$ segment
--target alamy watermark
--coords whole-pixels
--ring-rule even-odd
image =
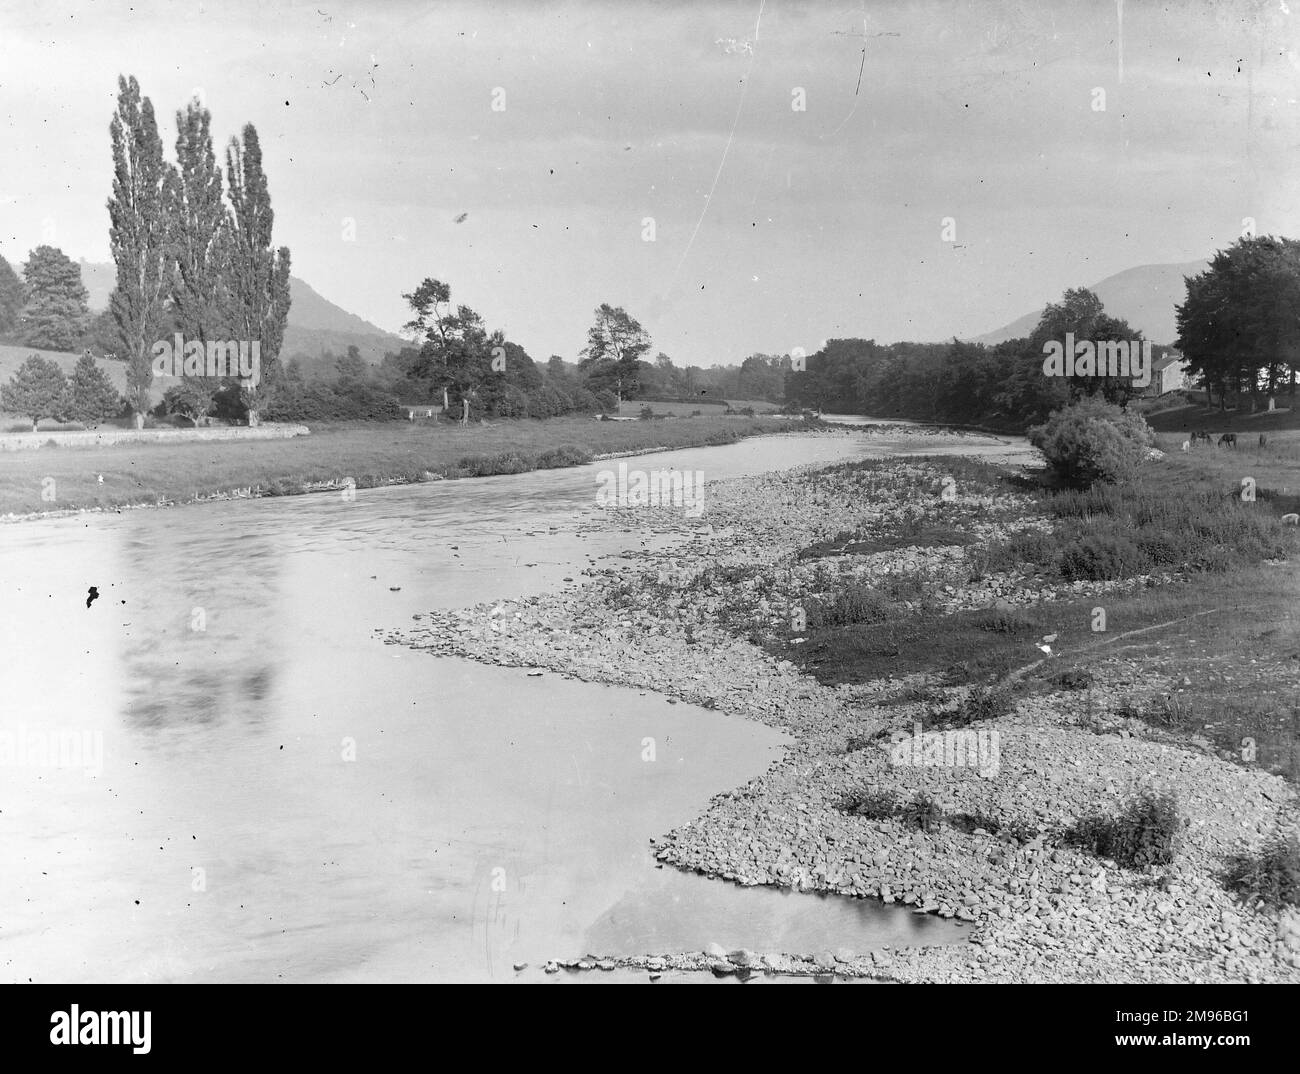
[[[1049,340],[1043,344],[1043,351],[1046,356],[1042,366],[1044,375],[1063,377],[1089,376],[1110,377],[1131,377],[1135,387],[1144,388],[1151,384],[1152,368],[1151,341],[1107,341],[1075,340],[1073,332],[1066,332],[1064,342]]]
[[[0,767],[57,768],[83,768],[87,775],[99,776],[103,770],[103,733],[98,730],[79,730],[71,728],[29,728],[20,724],[16,730],[0,729]]]
[[[1000,741],[997,729],[965,729],[924,732],[920,721],[915,721],[913,734],[900,730],[891,735],[890,758],[892,764],[907,767],[940,767],[951,768],[966,767],[975,769],[982,778],[995,778],[1000,770]]]
[[[629,471],[627,464],[620,461],[616,471],[603,470],[598,473],[597,505],[604,507],[673,507],[682,509],[686,517],[699,518],[704,512],[704,471],[675,470]]]
[[[159,340],[151,349],[154,376],[171,377],[237,377],[255,387],[260,382],[260,341],[231,340],[203,342],[198,340],[185,341],[181,333],[175,333],[173,341]]]

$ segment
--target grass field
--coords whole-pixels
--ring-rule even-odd
[[[662,422],[600,422],[585,416],[536,421],[507,421],[463,427],[445,423],[345,424],[313,427],[312,435],[289,440],[246,442],[198,442],[181,445],[139,444],[85,449],[58,447],[0,454],[0,515],[161,503],[181,503],[246,490],[246,495],[291,495],[354,478],[358,487],[524,471],[584,462],[605,453],[730,443],[751,435],[769,434],[783,427],[772,421],[714,417]],[[53,487],[54,500],[42,499],[42,490]]]
[[[1241,440],[1248,436],[1255,440],[1260,432],[1300,431],[1300,397],[1293,401],[1287,395],[1279,395],[1274,398],[1278,409],[1272,412],[1261,410],[1251,415],[1248,402],[1237,409],[1227,411],[1195,405],[1155,411],[1146,415],[1148,423],[1158,432],[1172,433],[1202,431],[1215,433],[1236,432]]]

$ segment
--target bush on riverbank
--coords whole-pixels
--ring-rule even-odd
[[[1251,901],[1260,900],[1271,906],[1289,905],[1300,906],[1300,839],[1295,835],[1284,836],[1279,834],[1270,840],[1257,853],[1239,853],[1231,859],[1223,878],[1225,886]]]
[[[1091,815],[1081,818],[1064,833],[1063,841],[1099,857],[1111,859],[1121,866],[1131,868],[1142,868],[1148,865],[1165,865],[1173,861],[1183,823],[1175,796],[1171,793],[1146,790],[1129,800],[1118,816]]]
[[[1085,489],[1098,482],[1116,482],[1134,477],[1154,441],[1154,435],[1141,415],[1096,398],[1090,398],[1053,412],[1045,423],[1028,429],[1029,439],[1045,456],[1049,465],[1066,484]]]

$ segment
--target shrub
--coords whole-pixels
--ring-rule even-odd
[[[1062,671],[1053,676],[1048,680],[1050,684],[1061,689],[1072,690],[1085,689],[1092,685],[1093,681],[1092,673],[1086,669],[1076,668]]]
[[[1096,482],[1117,482],[1134,474],[1154,441],[1154,435],[1140,414],[1123,410],[1098,398],[1089,398],[1051,413],[1046,423],[1028,429],[1029,440],[1043,453],[1051,467],[1066,484],[1085,489]]]
[[[951,727],[963,727],[972,723],[999,718],[1010,714],[1014,707],[1015,699],[1014,691],[1006,685],[976,686],[959,706],[955,712],[947,716],[944,722]]]
[[[904,825],[928,832],[935,830],[943,820],[943,814],[937,803],[927,794],[920,792],[915,797],[898,808],[895,815]]]
[[[1094,533],[1075,540],[1061,551],[1058,568],[1063,578],[1068,581],[1089,581],[1120,580],[1141,572],[1148,564],[1136,542],[1128,538],[1102,533]]]
[[[887,819],[893,817],[897,808],[897,798],[893,791],[874,791],[843,799],[838,805],[839,809],[848,814],[875,820]]]
[[[643,405],[639,413],[639,420],[645,421],[652,420],[655,416],[652,408],[648,405]]]
[[[578,411],[587,413],[598,412],[604,408],[603,401],[587,388],[579,387],[572,392],[573,407]],[[613,397],[610,396],[612,406]]]
[[[1094,815],[1081,818],[1065,833],[1064,842],[1098,856],[1113,860],[1120,866],[1132,868],[1167,864],[1173,861],[1182,820],[1179,814],[1176,799],[1172,794],[1146,790],[1129,800],[1124,809],[1117,817]]]
[[[536,469],[559,468],[585,464],[591,461],[591,454],[587,449],[572,445],[561,445],[560,447],[544,451],[535,458]]]
[[[869,587],[860,583],[853,583],[826,599],[815,599],[808,602],[808,625],[814,628],[861,623],[882,623],[888,618],[888,604],[885,598]]]
[[[1269,839],[1258,853],[1238,853],[1230,859],[1223,880],[1226,887],[1252,900],[1259,899],[1272,906],[1288,905],[1295,906],[1300,905],[1300,838],[1293,834],[1285,837],[1279,834]]]
[[[1026,618],[1007,612],[995,610],[990,610],[980,614],[974,619],[974,623],[979,629],[989,632],[1003,634],[1015,634],[1034,629],[1034,624]]]

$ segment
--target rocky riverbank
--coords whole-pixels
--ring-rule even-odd
[[[932,715],[934,697],[959,706],[971,688],[927,684],[929,702],[906,700],[923,676],[826,687],[765,645],[817,598],[862,585],[940,612],[1033,605],[1158,584],[1165,578],[1057,585],[1013,571],[972,570],[988,542],[1046,525],[1027,498],[953,480],[940,460],[892,462],[872,473],[796,471],[709,485],[706,517],[691,520],[672,510],[638,509],[633,524],[640,537],[657,534],[662,550],[637,549],[578,588],[560,593],[418,616],[412,629],[385,636],[392,643],[504,665],[542,668],[582,679],[638,687],[782,728],[796,738],[785,757],[762,776],[713,800],[704,815],[653,841],[660,861],[744,885],[767,884],[894,902],[974,924],[971,943],[873,952],[706,952],[583,961],[595,965],[709,969],[716,973],[827,973],[902,981],[1300,981],[1300,915],[1243,904],[1218,881],[1227,857],[1296,824],[1296,794],[1281,778],[1225,760],[1205,743],[1180,742],[1116,713],[1129,690],[1167,686],[1147,668],[1116,658],[1098,665],[1092,689],[1020,696],[1006,713],[971,726],[995,752],[976,763],[951,750],[937,765],[896,748],[901,736]],[[1061,843],[1055,835],[1085,815],[1111,814],[1143,788],[1175,792],[1185,824],[1173,864],[1133,871]],[[941,520],[964,541],[880,547],[809,561],[799,551],[899,526],[901,518],[920,535],[930,520]],[[942,819],[919,828],[902,816],[862,816],[844,803],[883,793],[930,796]],[[628,527],[628,515],[612,508],[591,525]]]

